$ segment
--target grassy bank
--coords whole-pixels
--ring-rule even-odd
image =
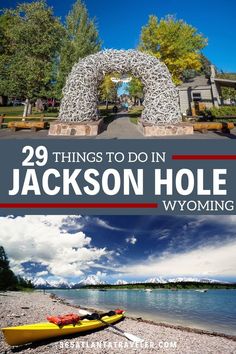
[[[11,106],[3,107],[5,106],[0,107],[0,115],[3,115],[17,117],[22,117],[23,115],[24,106],[23,105],[21,106],[14,106],[16,107]],[[56,117],[58,116],[58,112],[50,112],[50,109],[49,111],[41,112],[37,112],[33,107],[32,114],[34,116],[38,116],[39,118],[43,115],[49,117]]]
[[[5,122],[9,122],[14,120],[17,118],[21,119],[23,115],[24,106],[20,106],[8,106],[4,107],[4,106],[0,107],[0,115],[4,115],[6,116],[4,120]],[[51,111],[49,107],[48,111],[41,112],[37,112],[33,107],[32,114],[32,115],[28,117],[32,120],[36,120],[42,117],[43,116],[46,118],[57,118],[59,110],[59,108],[52,111]],[[103,105],[102,105],[98,107],[101,117],[104,118],[104,122],[108,124],[109,123],[113,120],[112,110],[113,106],[113,105],[108,107],[108,109]],[[36,118],[31,118],[31,116],[35,117]]]

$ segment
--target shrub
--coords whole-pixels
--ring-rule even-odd
[[[48,107],[47,110],[48,113],[59,113],[59,108],[57,107]]]
[[[223,117],[232,116],[236,116],[236,106],[222,106],[218,108],[216,107],[214,107],[210,109],[210,112],[213,117]]]

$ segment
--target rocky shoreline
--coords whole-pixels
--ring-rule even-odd
[[[236,341],[236,336],[226,334],[212,331],[203,330],[195,328],[187,327],[183,326],[164,323],[160,322],[156,322],[151,320],[144,319],[141,317],[126,316],[126,318],[129,319],[136,321],[164,327],[169,328],[180,330],[193,333],[210,335],[211,336],[215,336],[229,339],[235,341]],[[80,309],[80,307],[73,304],[72,304],[65,299],[58,297],[56,294],[52,293],[50,295],[51,298],[56,300],[61,303],[66,305],[69,306]],[[83,307],[83,309],[89,312],[102,312],[98,310],[93,308],[87,307]]]
[[[208,353],[221,354],[236,353],[236,337],[222,334],[214,333],[177,326],[156,323],[136,318],[126,317],[125,320],[117,324],[118,328],[144,339],[143,343],[136,345],[120,335],[111,328],[106,328],[92,333],[80,335],[68,338],[63,338],[12,348],[5,342],[2,333],[0,336],[0,354],[8,354],[17,352],[22,353],[38,353],[53,354],[57,352],[62,354],[81,353],[120,353],[168,353],[191,354]],[[93,311],[95,309],[81,309],[77,306],[73,306],[63,299],[58,298],[54,295],[36,291],[31,292],[14,292],[0,293],[0,303],[1,327],[14,326],[38,322],[45,322],[47,314],[64,314],[72,312],[83,313],[83,310]]]

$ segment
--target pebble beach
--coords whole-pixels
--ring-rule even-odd
[[[84,353],[92,354],[97,353],[151,353],[206,354],[236,354],[236,337],[213,333],[181,327],[155,323],[127,317],[122,321],[115,325],[121,329],[142,338],[145,342],[135,344],[117,333],[114,329],[108,328],[104,328],[98,331],[92,333],[74,336],[69,338],[57,338],[53,340],[30,344],[19,347],[10,347],[5,341],[1,331],[0,338],[0,354],[21,353],[61,354]],[[40,322],[46,322],[46,315],[54,315],[72,313],[84,314],[84,310],[69,304],[64,300],[43,292],[34,291],[32,292],[6,292],[0,293],[0,328]]]

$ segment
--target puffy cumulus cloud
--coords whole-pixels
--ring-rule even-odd
[[[11,268],[15,274],[23,276],[23,275],[27,275],[28,277],[28,274],[25,274],[25,271],[23,265],[22,265],[18,262],[14,261],[16,260],[10,259],[11,263],[10,261]],[[2,243],[1,244],[2,246]]]
[[[10,260],[13,270],[18,274],[23,274],[23,263],[28,262],[40,263],[45,266],[47,271],[56,276],[81,276],[83,272],[91,267],[103,257],[110,256],[110,252],[104,248],[97,248],[92,246],[90,237],[86,236],[82,231],[78,231],[71,234],[69,231],[68,225],[75,223],[75,217],[61,216],[28,216],[20,217],[15,218],[11,217],[0,217],[0,237],[1,243],[5,248]],[[79,219],[77,216],[76,223],[79,228]]]
[[[130,244],[135,245],[137,241],[137,237],[136,239],[135,236],[131,236],[131,237],[126,238],[126,242]]]
[[[167,253],[165,256],[159,257],[152,256],[146,261],[142,263],[138,262],[138,263],[129,264],[116,268],[116,271],[121,273],[125,276],[134,276],[138,274],[143,277],[158,276],[209,276],[236,277],[236,240],[230,242],[207,246],[203,246],[191,251],[174,254]]]

